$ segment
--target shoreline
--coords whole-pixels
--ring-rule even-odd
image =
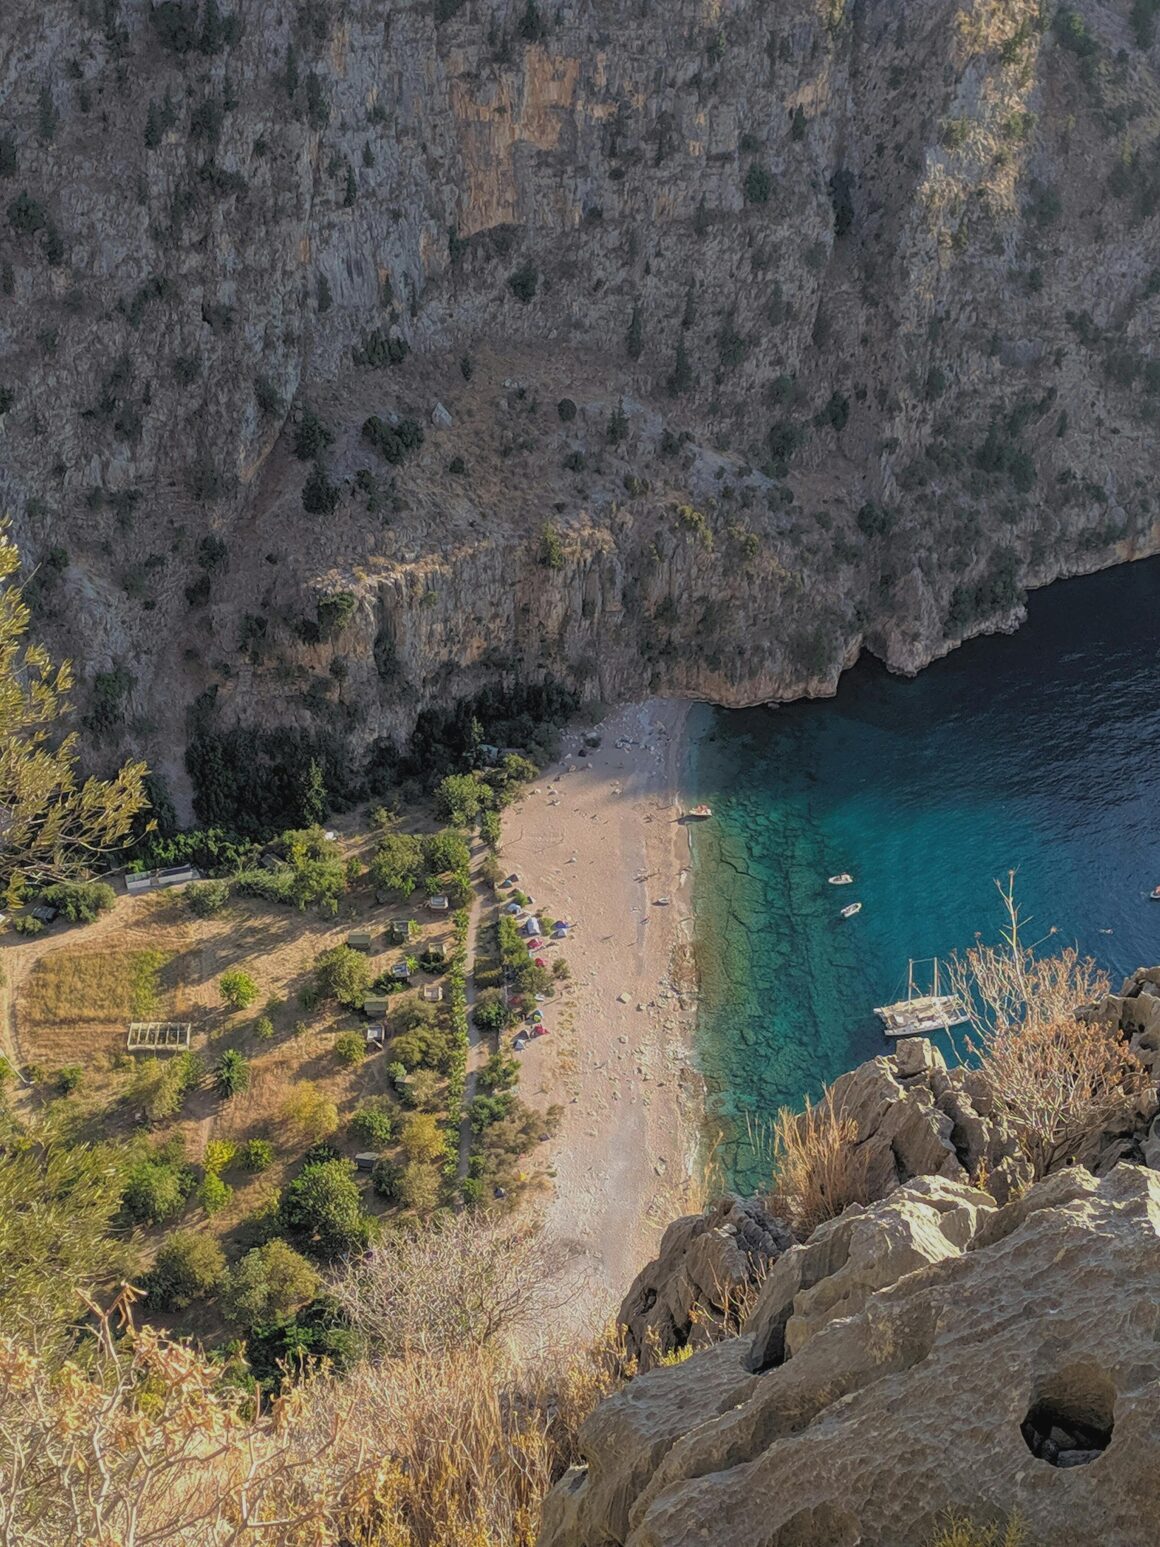
[[[689,751],[690,702],[654,699],[618,710],[592,729],[571,729],[563,736],[561,756],[504,815],[502,864],[547,913],[576,924],[563,949],[572,971],[572,991],[544,1007],[551,1035],[530,1042],[521,1056],[521,1090],[535,1105],[561,1104],[563,1119],[550,1148],[554,1185],[545,1209],[547,1233],[570,1253],[568,1306],[558,1318],[582,1331],[614,1314],[637,1272],[652,1255],[667,1224],[699,1202],[704,1087],[695,1062],[696,988],[692,954],[693,911],[691,845],[681,814],[681,777]]]

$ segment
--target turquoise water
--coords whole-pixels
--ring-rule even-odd
[[[975,640],[912,680],[896,679],[868,660],[847,673],[834,700],[747,711],[706,711],[690,775],[697,797],[712,803],[715,820],[693,830],[697,954],[702,983],[698,1054],[709,1086],[707,1134],[723,1135],[717,1159],[737,1186],[761,1180],[747,1136],[746,1114],[768,1114],[816,1093],[823,1084],[886,1046],[871,1006],[903,995],[908,957],[944,956],[971,944],[977,932],[995,940],[1003,921],[994,881],[1013,868],[1030,941],[1054,929],[1117,975],[1160,960],[1160,906],[1146,895],[1160,880],[1160,559],[1049,587],[1031,598],[1028,623],[1015,635]],[[844,922],[838,908],[855,899],[865,904],[859,916]],[[828,874],[853,872],[856,885],[831,888]]]

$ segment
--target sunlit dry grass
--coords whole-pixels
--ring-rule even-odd
[[[160,950],[71,952],[62,950],[45,955],[36,963],[20,992],[19,1011],[22,1025],[28,1028],[158,1018],[164,997],[161,975],[172,956]]]

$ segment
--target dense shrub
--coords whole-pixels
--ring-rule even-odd
[[[534,263],[529,258],[509,275],[508,286],[514,296],[523,304],[529,304],[536,295],[538,284],[538,272]]]
[[[301,500],[303,509],[306,513],[314,515],[330,515],[337,509],[341,496],[341,488],[330,481],[324,465],[321,461],[316,461],[302,489]]]
[[[249,1328],[288,1316],[316,1295],[320,1286],[318,1274],[310,1263],[284,1240],[277,1238],[247,1252],[230,1272],[224,1286],[223,1298],[227,1314],[242,1327]]]
[[[242,1162],[246,1169],[255,1172],[260,1172],[266,1169],[273,1163],[274,1151],[272,1144],[266,1139],[255,1137],[245,1142],[241,1154]]]
[[[400,364],[406,359],[410,352],[408,341],[400,336],[388,336],[377,330],[365,338],[361,347],[356,347],[352,352],[353,361],[358,366],[379,369]]]
[[[333,1045],[335,1055],[341,1063],[349,1067],[360,1063],[366,1054],[365,1038],[358,1032],[353,1030],[341,1033],[336,1037]]]
[[[279,1109],[280,1124],[289,1141],[304,1144],[321,1141],[338,1128],[338,1112],[335,1103],[316,1085],[308,1081],[300,1081],[288,1092]]]
[[[187,1092],[200,1082],[205,1072],[201,1059],[191,1051],[185,1051],[174,1057],[145,1059],[138,1063],[128,1089],[126,1098],[129,1106],[141,1111],[149,1122],[159,1122],[175,1115],[180,1109]]]
[[[61,883],[45,888],[39,896],[43,903],[56,908],[71,922],[93,923],[102,912],[112,907],[115,901],[115,894],[112,886],[102,882]]]
[[[578,410],[575,402],[570,398],[564,397],[557,403],[558,418],[564,423],[570,423],[576,419]]]
[[[247,1090],[250,1082],[250,1071],[248,1061],[237,1049],[227,1049],[220,1057],[214,1069],[215,1084],[219,1094],[228,1099]]]
[[[196,917],[207,918],[219,912],[228,902],[231,894],[229,883],[224,880],[209,880],[191,883],[186,887],[184,896],[189,909]]]
[[[258,997],[258,986],[250,974],[241,969],[234,968],[226,971],[219,978],[219,992],[224,1002],[232,1009],[243,1009],[249,1007]]]
[[[333,433],[310,407],[305,407],[303,411],[294,435],[293,450],[295,457],[303,461],[312,461],[318,458],[325,449],[333,443]]]
[[[228,1205],[233,1196],[233,1190],[215,1171],[207,1171],[197,1188],[196,1199],[208,1217],[218,1213]]]
[[[347,1008],[360,1011],[371,982],[371,968],[364,953],[342,943],[323,952],[316,958],[314,973],[315,985],[320,998],[334,999]]]
[[[202,1298],[214,1291],[225,1273],[225,1257],[216,1240],[205,1231],[176,1231],[159,1248],[153,1267],[146,1277],[145,1283],[150,1307],[165,1310],[182,1310],[196,1298]]]
[[[55,1077],[55,1087],[59,1094],[63,1096],[72,1095],[84,1085],[85,1072],[83,1066],[79,1064],[64,1065],[57,1070]]]
[[[157,1158],[146,1158],[134,1162],[129,1169],[122,1195],[122,1208],[130,1221],[152,1225],[164,1223],[180,1213],[193,1186],[193,1175],[188,1168],[175,1162]]]
[[[768,203],[773,187],[773,179],[768,169],[756,162],[749,164],[745,177],[743,190],[745,201],[750,204],[761,205]]]
[[[308,1164],[288,1186],[283,1197],[282,1216],[287,1227],[315,1245],[325,1256],[365,1249],[370,1239],[370,1223],[362,1212],[359,1190],[353,1179],[353,1165],[338,1159]]]
[[[389,464],[396,465],[402,463],[409,454],[420,449],[424,441],[424,430],[414,419],[404,418],[395,426],[390,425],[374,414],[364,422],[361,433],[363,438],[379,452]]]
[[[370,1098],[359,1105],[350,1120],[349,1127],[351,1136],[356,1142],[382,1148],[391,1142],[394,1130],[393,1118],[386,1104],[379,1098]]]

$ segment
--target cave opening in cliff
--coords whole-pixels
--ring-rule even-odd
[[[1076,1363],[1038,1383],[1036,1394],[1021,1425],[1022,1436],[1034,1456],[1056,1467],[1067,1468],[1087,1464],[1097,1459],[1110,1443],[1114,1426],[1114,1386],[1106,1373],[1091,1365]]]

